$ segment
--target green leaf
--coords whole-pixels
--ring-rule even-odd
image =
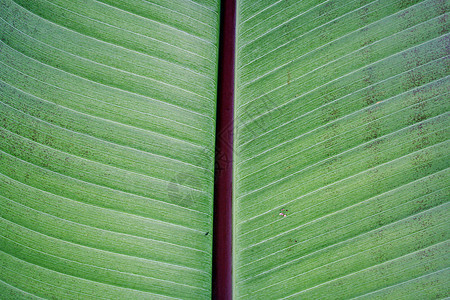
[[[110,0],[0,0],[0,294],[0,298],[48,298],[69,299],[114,298],[121,299],[164,298],[209,299],[211,292],[212,235],[212,213],[219,16],[219,2],[214,0],[178,1]]]
[[[120,299],[162,298],[207,299],[211,297],[212,221],[219,16],[218,0],[0,0],[0,299],[50,298],[63,299],[115,298]],[[236,299],[341,299],[345,298],[432,299],[450,297],[448,286],[449,269],[449,129],[448,0],[358,0],[296,1],[238,0],[237,22],[234,187],[234,294]]]
[[[239,0],[237,11],[234,188],[234,294],[236,299],[344,299],[356,297],[386,299],[434,299],[448,297],[449,255],[449,161],[449,66],[448,1],[429,0],[421,1],[386,0],[376,1],[255,1]]]

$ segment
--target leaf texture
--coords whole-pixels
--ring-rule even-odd
[[[106,298],[129,299],[210,299],[212,240],[212,216],[219,11],[219,1],[209,0],[146,1],[142,0],[0,0],[0,298],[23,299],[29,298],[76,299]]]
[[[273,1],[239,0],[237,10],[236,79],[234,181],[234,294],[236,299],[437,299],[449,297],[449,177],[449,66],[448,1],[431,0],[417,1],[385,0]]]

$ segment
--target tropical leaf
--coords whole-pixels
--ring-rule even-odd
[[[213,186],[219,9],[218,0],[147,1],[143,0],[0,0],[0,227],[0,298],[48,298],[69,299],[106,298],[178,298],[205,299],[210,298],[212,239],[212,207]]]
[[[346,298],[433,299],[449,297],[449,209],[449,95],[448,1],[429,0],[421,1],[386,0],[272,1],[239,0],[237,10],[234,189],[234,294],[236,299],[342,299]]]
[[[207,299],[211,295],[212,212],[219,17],[219,2],[212,0],[0,0],[0,298],[119,298],[164,298]],[[261,299],[290,298],[312,299],[355,298],[429,299],[449,297],[449,204],[448,115],[449,67],[448,2],[435,0],[281,1],[239,0],[237,26],[234,186],[234,298]]]

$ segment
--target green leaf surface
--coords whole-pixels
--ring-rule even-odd
[[[269,1],[239,0],[237,10],[234,172],[234,240],[233,279],[235,299],[437,299],[450,297],[448,282],[450,266],[449,245],[450,178],[449,159],[449,64],[448,1],[431,0],[417,1],[388,0],[347,1],[343,0],[315,1]]]
[[[55,299],[129,299],[158,298],[209,299],[211,292],[212,234],[212,213],[219,17],[219,3],[215,0],[146,1],[142,0],[0,0],[0,299],[50,298]]]
[[[0,299],[209,299],[211,295],[212,219],[219,18],[219,0],[0,0]],[[233,286],[235,299],[437,299],[450,297],[449,212],[449,54],[448,1],[436,0],[322,0],[290,1],[238,0],[235,93]]]

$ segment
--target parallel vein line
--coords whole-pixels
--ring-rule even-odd
[[[186,0],[186,1],[199,6],[207,10],[212,12],[217,15],[218,15],[217,11],[207,6],[201,4],[195,1],[191,0]]]
[[[176,138],[171,136],[154,131],[139,127],[119,122],[114,120],[108,119],[94,115],[85,113],[77,110],[75,110],[63,105],[57,104],[51,101],[47,100],[23,90],[20,88],[0,79],[0,84],[8,85],[10,87],[20,92],[21,93],[44,102],[51,104],[72,112],[76,114],[80,114],[85,116],[91,118],[107,122],[109,122],[125,127],[132,128],[137,130],[141,130],[176,139]],[[207,132],[203,129],[198,128],[174,120],[161,117],[157,116],[152,116],[152,117],[164,119],[178,124],[187,127],[200,131]],[[187,141],[185,140],[180,140],[181,141]],[[7,104],[4,101],[3,103]]]
[[[4,196],[0,195],[0,197],[17,204],[18,205],[27,209],[29,209],[43,215],[49,216],[51,218],[55,218],[63,221],[68,223],[75,224],[75,226],[79,226],[101,231],[102,232],[111,233],[124,236],[128,236],[134,238],[146,240],[153,242],[157,244],[159,243],[191,250],[200,252],[211,255],[206,251],[199,249],[172,243],[147,237],[140,236],[127,233],[110,230],[103,229],[98,227],[85,224],[73,221],[48,213],[41,211],[20,203],[9,198]]]
[[[32,296],[34,298],[45,300],[45,299],[38,296],[34,294],[21,289],[10,284],[2,280],[0,280],[1,283],[8,286],[13,289],[19,291],[21,293],[22,293]]]
[[[90,137],[95,138],[95,137],[89,134],[79,132],[66,128],[64,128],[58,125],[48,122],[43,119],[33,116],[28,113],[14,107],[6,103],[7,102],[0,101],[3,105],[24,115],[26,115],[35,120],[37,120],[53,127],[56,127],[73,133],[77,135],[82,134]],[[151,133],[161,137],[165,139],[172,140],[183,143],[184,144],[188,144],[197,148],[201,148],[204,146],[197,144],[196,144],[186,140],[173,137],[154,131],[152,131],[145,129],[138,128],[133,126],[120,123],[114,121],[110,121],[114,123],[120,124],[125,127],[127,127],[135,129],[138,131],[142,131]],[[96,117],[93,118],[101,119],[102,118]],[[37,98],[41,99],[42,98],[36,97]]]
[[[49,146],[33,140],[3,127],[0,127],[9,132],[22,138],[26,139],[26,140],[40,145],[42,148],[55,150],[57,152],[66,154],[80,159],[85,161],[97,163],[101,165],[128,172],[138,175],[167,183],[176,183],[175,182],[156,177],[151,176],[143,173],[136,172],[116,166],[111,165],[103,162],[90,159],[71,153],[63,151],[59,149],[55,148]],[[53,126],[59,128],[69,131],[75,134],[82,134],[77,132],[54,125],[47,122],[38,118],[36,119]],[[49,136],[57,138],[63,141],[68,141],[68,140],[49,134],[40,130],[36,129],[36,130],[45,134]],[[200,190],[177,183],[176,184],[179,186],[185,187],[191,190],[197,191],[201,191]],[[106,152],[101,151],[97,150],[97,151],[105,154]],[[32,118],[36,118],[30,115],[29,115]],[[4,103],[1,100],[0,103]],[[8,106],[10,105],[4,104]],[[23,113],[27,115],[29,114]]]
[[[320,25],[309,31],[291,40],[290,41],[278,46],[275,48],[269,51],[264,53],[264,54],[241,66],[239,66],[239,70],[264,57],[271,54],[273,52],[293,42],[307,34],[339,20],[340,19],[357,11],[359,11],[371,5],[377,1],[372,1],[372,2],[346,13],[338,17]],[[258,39],[267,34],[268,33],[264,33],[263,35],[257,38]],[[284,24],[282,24],[278,26],[282,26]],[[254,42],[256,40],[254,40],[250,42]],[[354,2],[355,0],[351,1]]]
[[[157,296],[162,298],[162,295],[149,292],[130,288],[122,287],[116,285],[108,284],[87,279],[76,276],[71,275],[53,270],[26,261],[8,253],[1,250],[0,251],[9,256],[15,259],[40,268],[53,272],[70,277],[75,278],[105,286],[113,286],[120,289],[135,291]],[[49,285],[59,289],[68,290],[68,288],[63,287],[54,285],[50,283],[39,280],[33,277],[28,276],[7,267],[3,266],[1,267],[8,270],[21,276],[23,276],[39,282],[45,285]],[[74,290],[70,290],[71,293],[83,294],[84,295],[101,299],[108,299],[106,298],[100,297],[96,295],[89,294]],[[179,298],[169,298],[172,299],[177,299]]]
[[[265,73],[253,79],[242,84],[242,89],[249,85],[286,66],[300,60],[306,56],[311,54],[324,48],[342,39],[350,36],[356,33],[364,28],[367,28],[375,24],[384,22],[384,20],[400,14],[404,12],[404,9],[394,14],[390,15],[366,25],[358,28],[339,37],[331,41],[313,49],[295,58],[295,59],[276,67]],[[291,83],[299,79],[312,72],[330,64],[340,60],[345,57],[358,52],[400,34],[416,28],[424,24],[447,15],[447,12],[442,14],[404,29],[396,32],[392,34],[370,43],[353,51],[347,53],[320,66],[311,71],[309,71],[305,74],[303,74],[299,77],[291,79]],[[410,6],[412,7],[421,3]],[[284,86],[285,84],[281,85]]]
[[[391,55],[373,63],[368,64],[362,67],[343,75],[317,87],[306,92],[299,96],[297,96],[257,116],[246,122],[242,122],[242,124],[237,128],[241,128],[268,114],[297,100],[327,85],[345,77],[347,77],[368,67],[384,60],[400,54],[427,43],[432,42],[437,39],[442,38],[440,37],[433,39],[428,41],[422,44],[404,50]],[[328,103],[322,105],[307,113],[307,114],[313,111],[328,105],[341,99],[345,97],[369,88],[374,86],[388,81],[392,79],[414,71],[416,69],[425,67],[437,62],[441,61],[445,61],[450,55],[442,56],[397,74],[366,86],[358,90],[348,93],[343,96]],[[252,101],[245,104],[246,105],[250,103],[267,94],[267,93],[256,98]],[[353,81],[352,84],[354,84],[363,80],[363,78]]]
[[[44,255],[63,260],[72,264],[80,264],[84,266],[91,267],[122,274],[146,278],[147,279],[151,279],[156,281],[170,283],[176,285],[207,291],[206,289],[199,287],[189,285],[167,280],[149,276],[133,273],[126,272],[99,266],[85,263],[69,259],[51,254],[23,244],[13,240],[5,236],[1,235],[0,236],[20,246],[40,253]],[[116,284],[110,284],[118,287],[123,288],[123,286]],[[69,273],[63,272],[63,274],[70,275]],[[85,279],[87,278],[77,276],[76,277]],[[100,281],[94,281],[96,282],[103,283]],[[41,267],[41,265],[37,265]],[[50,269],[54,271],[56,270]],[[109,284],[111,283],[106,283]]]
[[[330,2],[330,0],[326,0],[326,1],[320,3],[306,10],[301,12],[297,15],[275,26],[270,28],[271,29],[267,31],[253,39],[239,46],[238,50],[250,44],[251,44],[265,36],[289,22],[306,14],[312,10],[329,2]],[[263,22],[260,22],[247,30],[241,35],[245,35],[246,32],[257,26]],[[282,10],[278,11],[275,15],[276,15],[289,8],[291,7],[287,7]],[[297,29],[302,26],[298,26],[297,28],[294,28],[290,31],[294,31]],[[315,20],[321,18],[319,17],[312,20],[311,21],[311,22]],[[356,0],[352,0],[350,3],[355,1]],[[304,34],[311,32],[309,31]],[[297,36],[294,40],[298,38]],[[293,3],[291,6],[294,5]],[[242,57],[245,58],[245,56]],[[273,16],[272,14],[271,17]]]
[[[268,241],[274,240],[280,236],[287,235],[290,233],[321,220],[324,219],[330,215],[333,215],[338,213],[347,209],[347,207],[339,211],[331,213],[329,215],[323,216],[302,224],[296,227],[289,229],[278,235],[275,235],[265,239],[256,243],[251,244],[251,245],[241,249],[241,252],[243,252],[254,247],[262,244]],[[362,220],[369,219],[372,215],[365,218],[337,228],[331,231],[331,232],[339,230],[350,226],[357,223]],[[301,242],[306,242],[324,235],[328,234],[330,232],[326,232],[307,239]],[[370,198],[350,206],[357,206],[361,203],[372,200]],[[267,257],[273,255],[271,254],[265,256],[258,259],[259,260],[265,259]],[[409,183],[403,184],[400,188],[405,185],[408,185]],[[246,265],[254,263],[252,261]],[[372,198],[380,197],[377,195]],[[410,201],[413,201],[417,198],[415,198]],[[396,175],[401,173],[400,171]],[[434,173],[430,175],[434,175]],[[374,214],[376,215],[380,213]],[[424,178],[419,178],[422,179]]]
[[[112,190],[130,194],[136,196],[140,196],[152,201],[163,203],[180,207],[183,207],[184,209],[188,209],[188,208],[167,202],[162,200],[151,198],[150,197],[131,192],[128,192],[121,189],[110,187],[112,186],[97,184],[91,181],[86,181],[70,176],[69,175],[48,169],[36,164],[29,161],[23,160],[20,158],[13,155],[8,152],[1,150],[0,151],[1,152],[2,152],[9,155],[15,157],[13,158],[21,160],[38,168],[45,170],[45,171],[55,173],[61,176],[70,178],[72,180],[78,180],[85,183],[92,184],[99,187],[104,188],[112,189]],[[205,214],[209,216],[210,215],[205,212],[204,212],[192,209],[192,211]],[[91,175],[93,174],[87,171],[85,171],[82,173]],[[200,194],[208,194],[206,193],[208,192],[204,191]],[[37,157],[33,154],[30,155],[35,157]],[[118,180],[114,180],[115,183]]]
[[[127,14],[130,14],[139,18],[142,19],[148,20],[148,21],[162,25],[187,35],[195,39],[197,39],[205,42],[214,46],[214,48],[217,48],[216,44],[211,41],[192,34],[188,32],[170,25],[166,23],[160,22],[141,15],[136,14],[130,11],[122,9],[118,7],[104,2],[100,0],[94,0],[95,2],[100,3],[103,5],[107,6],[119,11],[123,12]],[[198,22],[208,26],[208,27],[213,28],[208,24],[204,23],[196,19],[192,18],[191,19],[198,21]]]
[[[371,294],[374,294],[381,291],[393,288],[394,287],[405,284],[415,281],[438,274],[445,271],[450,270],[450,268],[446,268],[438,271],[432,272],[409,280],[405,281],[392,285],[379,289],[350,299],[358,299]]]
[[[278,206],[272,209],[273,210],[279,209],[291,203],[316,192],[350,179],[372,171],[378,168],[389,164],[395,161],[400,160],[426,150],[446,144],[449,141],[445,141],[420,149],[420,150],[408,153],[407,154],[389,161],[382,163],[347,177],[338,180],[326,185],[322,186],[319,188],[309,192],[289,201]],[[244,221],[237,224],[238,225],[248,222],[269,212],[264,212],[264,213],[251,217]]]
[[[291,174],[284,176],[261,187],[250,191],[245,193],[241,193],[241,194],[238,198],[242,198],[248,195],[269,187],[286,179],[296,175],[321,164],[324,162],[332,160],[332,159],[343,155],[353,151],[354,150],[365,146],[371,143],[376,140],[382,140],[389,136],[391,136],[397,133],[414,127],[420,124],[426,123],[424,121],[434,120],[448,114],[449,113],[443,113],[443,114],[427,119],[419,123],[412,124],[408,126],[402,128],[369,141],[359,144],[356,146],[324,159],[319,161]],[[426,135],[432,134],[431,132]],[[449,127],[445,127],[445,129],[447,128]]]
[[[194,111],[178,106],[174,104],[151,98],[147,96],[128,91],[122,90],[122,89],[106,85],[96,82],[90,80],[71,73],[69,73],[63,70],[57,69],[47,64],[48,67],[68,74],[71,76],[77,77],[83,80],[90,81],[95,84],[101,85],[107,88],[118,90],[127,94],[131,94],[136,96],[140,98],[145,98],[149,100],[158,102],[168,106],[174,107],[174,109],[178,109],[183,110],[189,113],[195,114],[200,116],[205,117],[213,121],[213,120],[210,116]],[[4,65],[14,70],[45,84],[67,92],[85,97],[89,98],[87,96],[73,92],[69,90],[44,82],[11,66],[1,61],[0,60],[0,64]],[[22,55],[24,54],[12,48],[10,48]],[[33,60],[35,58],[28,57]],[[37,61],[38,63],[42,64],[41,62]],[[9,47],[6,43],[5,46]],[[103,101],[98,101],[101,102]]]
[[[179,11],[174,10],[152,2],[148,2],[149,4],[162,8],[171,12],[173,12],[176,14],[178,14],[190,19],[193,20],[213,29],[215,29],[216,28],[198,19],[194,18]],[[103,1],[105,0],[97,0],[95,1],[101,2],[107,4]],[[140,16],[147,19],[151,20],[153,20],[146,17],[142,16]],[[112,7],[116,7],[110,4],[109,4],[107,5],[111,5]],[[131,11],[125,10],[123,10],[129,12]],[[143,1],[146,2],[145,0]],[[176,28],[175,26],[174,28]]]
[[[89,203],[82,202],[77,200],[66,197],[59,195],[53,193],[36,187],[31,186],[23,182],[17,180],[2,173],[0,173],[0,178],[5,177],[9,180],[13,181],[28,188],[37,190],[43,193],[63,199],[67,201],[72,202],[79,203],[90,207],[101,208],[102,210],[115,212],[118,213],[134,217],[141,218],[157,223],[161,223],[167,226],[171,226],[196,232],[203,233],[203,231],[189,227],[164,221],[157,219],[152,218],[142,215],[132,213],[115,209],[104,207]],[[8,183],[5,179],[2,181]]]
[[[69,290],[68,288],[65,288],[61,286],[57,286],[48,282],[45,282],[30,276],[22,274],[24,273],[22,272],[18,272],[17,270],[1,265],[0,269],[5,269],[11,272],[16,274],[21,277],[25,277],[37,282],[41,283],[41,284],[50,286],[59,289],[65,290]],[[95,295],[88,294],[78,290],[78,291],[74,290],[70,290],[70,292],[87,296],[92,297],[96,299],[103,299],[107,300],[109,299],[105,298]],[[53,272],[57,271],[50,270],[33,264],[20,259],[1,250],[0,251],[1,252],[11,257],[16,260],[18,260],[27,264],[33,265]],[[60,274],[76,278],[76,277],[58,272]],[[83,279],[81,280],[85,280],[87,279]]]
[[[189,267],[160,261],[127,254],[110,251],[97,248],[80,244],[73,242],[50,236],[27,227],[2,217],[0,217],[0,220],[15,224],[17,226],[25,228],[35,233],[36,234],[44,236],[51,239],[59,240],[66,243],[79,247],[92,250],[98,252],[108,253],[113,255],[118,256],[126,257],[136,259],[140,261],[153,263],[156,264],[160,264],[180,269],[184,269],[207,274],[207,276],[211,274],[202,270]]]
[[[309,94],[329,84],[337,81],[343,78],[347,77],[363,70],[370,66],[373,66],[383,61],[399,55],[413,49],[435,41],[443,38],[443,36],[440,36],[427,41],[422,43],[392,54],[374,62],[365,65],[351,71],[327,82],[315,88],[305,92],[301,95],[297,96],[270,110],[240,125],[242,127],[267,114]],[[390,79],[409,72],[432,63],[436,61],[444,59],[450,56],[450,55],[446,55],[432,60],[420,65],[397,74],[388,78],[372,84],[361,89],[365,89],[378,83],[384,82]],[[241,105],[238,109],[251,103],[262,97],[267,95],[276,90],[284,86],[282,85],[273,90],[267,92],[255,98],[251,101],[245,103]],[[359,81],[354,81],[353,83],[361,81],[362,79],[357,80]],[[357,92],[357,91],[349,93],[351,94]],[[316,70],[312,70],[312,72]]]
[[[395,224],[411,218],[421,214],[422,212],[410,215],[409,215],[401,219],[370,230],[359,234],[350,238],[345,239],[317,250],[305,254],[300,257],[294,259],[286,262],[275,267],[264,271],[259,273],[251,278],[248,278],[237,283],[242,283],[269,273],[276,270],[281,269],[301,260],[312,256],[320,252],[324,253],[334,247],[347,243],[352,240],[360,238],[381,230],[387,227],[391,227]],[[305,274],[310,273],[316,270],[356,256],[362,253],[365,253],[378,248],[381,248],[387,244],[391,244],[392,242],[396,242],[418,233],[420,233],[436,227],[445,227],[442,225],[435,225],[430,227],[421,229],[393,239],[388,240],[383,243],[363,250],[341,258],[336,260],[331,261],[325,264],[320,265],[304,272],[280,281],[276,282],[265,287],[259,289],[254,292],[259,291],[279,284],[293,279],[294,278],[299,277]],[[438,206],[428,209],[430,210],[434,209]]]
[[[128,94],[137,95],[137,96],[146,98],[152,101],[155,101],[170,106],[196,114],[209,118],[212,118],[207,115],[202,114],[198,112],[187,109],[178,105],[174,104],[145,95],[138,93],[126,90],[113,86],[94,81],[86,77],[81,76],[50,65],[25,54],[12,47],[0,40],[1,44],[3,44],[7,47],[18,53],[27,59],[33,60],[39,64],[43,65],[58,72],[66,73],[70,76],[76,77],[85,81],[87,81],[97,85],[103,86],[109,89],[118,90]],[[8,66],[10,64],[2,63]]]
[[[259,289],[252,292],[255,293],[282,283],[312,272],[324,267],[332,265],[338,262],[345,261],[345,260],[356,256],[362,253],[366,253],[370,251],[375,249],[380,248],[393,242],[396,242],[403,239],[418,233],[420,233],[432,228],[436,227],[440,227],[442,225],[438,225],[427,228],[419,230],[400,237],[385,242],[385,243],[372,247],[366,249],[362,251],[357,252],[353,254],[330,262],[319,266],[304,272],[283,280],[279,281],[275,283]],[[332,247],[335,245],[331,245],[325,248],[312,252],[299,258],[304,258],[316,253],[316,252],[320,252],[330,247]],[[267,273],[272,270],[269,270],[259,274],[259,276]],[[407,219],[416,215],[411,215],[401,220]],[[346,240],[336,244],[336,245],[347,242]],[[427,247],[431,247],[441,242],[436,243]],[[284,265],[290,264],[290,262],[283,264]],[[426,248],[419,249],[418,251],[425,249]],[[411,254],[409,251],[406,255]],[[386,261],[379,264],[381,264],[389,261]],[[385,225],[389,226],[390,224]],[[384,226],[379,228],[386,227]],[[365,234],[371,231],[364,233]],[[371,266],[377,266],[373,265]],[[279,269],[278,268],[273,269]]]
[[[11,24],[1,17],[0,18],[2,20],[12,28],[17,31],[29,38],[35,41],[48,47],[64,53],[70,56],[73,56],[81,60],[89,62],[92,65],[97,65],[111,69],[116,71],[121,72],[141,78],[151,81],[153,81],[164,86],[168,86],[168,87],[181,90],[184,92],[209,100],[208,96],[204,96],[176,85],[171,84],[149,77],[135,73],[131,72],[108,65],[94,61],[90,59],[71,53],[59,48],[53,46],[49,44],[39,40],[31,36],[17,28]]]
[[[423,211],[419,212],[419,213],[406,216],[401,219],[383,225],[383,226],[374,228],[351,237],[341,240],[322,248],[306,254],[278,265],[277,266],[257,274],[249,278],[239,281],[239,282],[244,282],[268,273],[274,270],[279,269],[319,252],[326,252],[330,248],[336,246],[372,233],[385,227],[389,227],[398,222],[416,215],[422,213]],[[366,217],[362,219],[345,225],[328,232],[304,240],[299,244],[273,252],[250,262],[241,265],[238,269],[246,268],[247,266],[255,264],[286,250],[315,239],[331,233],[338,231],[356,224],[361,221],[365,220],[386,212],[391,211],[400,206],[406,205],[412,202],[435,193],[436,192],[431,192],[431,193],[412,199],[402,204]],[[298,228],[308,225],[315,222],[334,214],[344,211],[353,206],[356,206],[372,199],[368,199],[359,203],[330,214],[311,221],[300,226]],[[433,209],[444,204],[441,204],[430,208],[425,211]],[[438,192],[448,188],[441,188]],[[397,240],[405,237],[406,236],[396,239]],[[428,229],[423,229],[418,232]],[[393,241],[389,241],[388,243]]]
[[[329,281],[324,282],[315,286],[309,288],[298,292],[283,298],[281,299],[287,299],[305,292],[316,288],[320,286],[322,286],[331,282],[334,282],[340,279],[355,275],[356,274],[361,273],[368,270],[373,269],[380,265],[385,265],[401,259],[402,259],[407,256],[411,256],[420,252],[423,252],[425,249],[434,248],[441,245],[448,244],[447,241],[443,241],[432,245],[428,247],[409,253],[384,262],[376,264],[358,271],[339,277]]]
[[[257,13],[242,21],[241,21],[239,25],[241,26],[256,16],[270,8],[275,5],[283,1],[284,0],[278,0],[267,6],[263,9],[258,11]],[[243,35],[248,31],[246,31],[241,34]],[[244,12],[245,12],[245,10],[241,11]],[[253,28],[252,26],[250,29]]]
[[[12,1],[16,4],[29,13],[55,26],[74,33],[78,35],[82,36],[87,39],[94,40],[100,43],[105,44],[131,52],[163,62],[188,71],[203,77],[208,78],[212,80],[210,76],[200,73],[187,67],[167,60],[142,52],[129,48],[102,40],[96,38],[92,36],[85,35],[79,32],[67,27],[61,25],[45,18],[29,10],[18,3]]]
[[[118,27],[114,25],[95,19],[91,18],[87,16],[76,12],[61,6],[54,3],[49,0],[42,0],[49,3],[66,11],[79,16],[87,19],[119,30],[148,39],[177,49],[188,53],[194,56],[197,56],[210,62],[212,63],[214,62],[210,59],[202,56],[197,53],[191,51],[174,45],[167,42],[162,41],[152,37],[135,32],[129,30],[124,28]],[[70,18],[65,18],[68,19]]]
[[[413,91],[417,91],[426,86],[436,84],[437,82],[441,82],[450,77],[450,76],[445,76],[445,77],[433,80],[424,84],[420,86],[416,86],[400,93],[381,100],[380,101],[385,102],[407,94]],[[328,125],[336,123],[345,119],[348,117],[356,114],[363,111],[368,110],[378,105],[375,103],[365,107],[347,114],[334,120],[319,126],[301,135],[307,135],[312,132]],[[251,142],[268,134],[275,130],[287,125],[299,119],[316,110],[314,109],[300,116],[293,118],[286,122],[271,129],[266,131],[260,135],[256,136],[241,144],[240,147],[244,146]],[[325,106],[338,101],[348,96],[348,94],[333,101],[326,104]],[[438,95],[426,99],[423,99],[422,103],[440,96]],[[353,92],[356,93],[362,90],[360,90]],[[409,108],[415,104],[408,106]],[[448,94],[449,92],[443,94],[445,95]],[[239,164],[243,163],[241,161]],[[300,136],[295,137],[299,138]]]
[[[106,186],[99,185],[92,182],[82,181],[84,180],[79,179],[47,169],[44,168],[40,166],[24,160],[14,156],[8,153],[1,150],[0,149],[0,154],[2,153],[5,155],[12,157],[17,160],[22,161],[23,163],[35,166],[36,168],[44,170],[44,171],[59,175],[59,176],[68,178],[75,181],[85,184],[97,187],[101,189],[105,189],[118,192],[125,194],[131,195],[131,196],[143,198],[154,202],[158,202],[163,204],[165,205],[178,207],[182,209],[188,210],[193,212],[210,216],[210,214],[200,211],[192,209],[175,204],[151,198],[136,194],[124,191]]]
[[[125,110],[130,111],[148,116],[173,122],[180,125],[188,127],[205,132],[205,130],[200,129],[190,125],[175,120],[160,116],[132,109],[122,106],[110,103],[68,90],[45,82],[38,79],[34,77],[24,73],[19,70],[12,67],[0,61],[0,65],[1,64],[12,70],[30,78],[38,82],[62,91],[88,99],[93,102],[97,102],[111,106],[120,108]],[[138,127],[131,125],[100,117],[93,115],[87,114],[67,107],[56,103],[52,101],[41,98],[22,89],[15,86],[8,82],[4,81],[4,79],[0,79],[0,81],[30,96],[40,99],[48,103],[51,103],[70,110],[90,117],[94,117],[100,119],[113,122],[122,125],[139,129],[146,131],[153,132],[144,128]],[[210,120],[213,120],[207,116]]]
[[[366,204],[372,201],[385,195],[388,195],[394,192],[405,188],[405,186],[409,186],[435,176],[440,173],[445,173],[449,168],[442,170],[400,185],[387,191],[385,191],[353,204],[332,212],[325,215],[319,216],[312,220],[302,224],[292,229],[297,230],[308,225],[312,224],[325,219],[331,216],[339,214],[347,210],[350,210],[361,205]],[[290,214],[289,216],[291,216],[303,213],[315,207],[322,205],[327,202],[330,202],[340,197],[336,196],[320,202],[314,205],[307,208]],[[260,230],[265,227],[269,226],[275,223],[280,222],[281,219],[271,222],[257,228],[251,230],[244,233],[240,233],[240,238],[241,238],[255,231]],[[431,192],[419,197],[423,197],[431,194]],[[349,193],[347,193],[340,195],[341,197],[345,196]],[[414,198],[413,200],[409,200],[406,204],[418,198]],[[443,188],[436,191],[435,192],[447,189]],[[398,207],[398,205],[394,207]],[[370,217],[374,215],[368,216]]]
[[[374,122],[376,122],[405,110],[418,105],[419,104],[413,104],[399,110],[386,115],[380,118],[375,119],[372,121],[358,126],[345,131],[344,132],[309,146],[298,152],[291,154],[265,166],[253,172],[247,174],[238,180],[241,181],[248,177],[260,172],[270,167],[280,163],[293,157],[298,155],[303,152],[312,149],[317,146],[328,141],[335,139],[340,136],[345,136],[346,133],[350,132],[363,127]],[[446,114],[442,114],[420,121],[423,122],[428,122],[435,118],[439,118]],[[445,93],[445,94],[432,97],[423,101],[422,103],[447,95],[449,93]],[[394,132],[394,133],[402,130],[409,127],[403,127]],[[388,133],[384,135],[377,138],[383,138],[391,133]],[[366,142],[367,143],[372,142],[377,139],[372,139]],[[415,123],[409,126],[414,126],[418,124],[424,124],[422,123]],[[345,152],[341,152],[334,155],[333,157],[341,154]],[[350,140],[346,139],[341,141],[341,143]],[[363,144],[358,144],[354,149],[358,147]],[[344,118],[349,116],[353,114],[348,114]],[[321,126],[315,129],[319,129]]]
[[[411,108],[418,105],[449,94],[450,93],[443,93],[442,95],[438,95],[428,98],[424,99],[420,102],[409,105],[401,109],[375,119],[367,123],[352,128],[332,137],[326,139],[322,141],[309,146],[303,150],[282,158],[281,159],[266,166],[265,166],[258,170],[250,173],[241,178],[241,180],[245,178],[261,171],[273,165],[277,164],[303,152],[316,146],[324,142],[329,141],[345,134],[356,129],[388,117],[396,114],[400,112]],[[296,137],[292,140],[286,142],[290,142],[313,133],[314,131],[319,130],[332,124],[336,124],[341,121],[347,118],[363,112],[369,110],[378,105],[379,104],[373,104],[363,108],[345,115],[341,117],[323,125],[317,127]],[[412,90],[417,90],[415,88],[388,98],[382,101],[387,101],[391,99],[399,96]],[[238,165],[242,164],[250,159],[246,159],[241,161]],[[258,157],[264,153],[261,153],[255,156]],[[277,147],[281,146],[282,143],[275,146]]]
[[[365,171],[363,171],[357,174],[354,174],[350,176],[331,183],[321,187],[288,201],[287,204],[294,202],[318,192],[326,188],[328,188],[334,185],[348,180],[353,177],[361,176],[363,173],[372,171],[372,170],[377,168],[382,165],[378,165],[374,167]],[[267,214],[283,207],[283,205],[270,209],[258,215],[241,222],[237,224],[239,225],[251,221],[254,219]],[[396,176],[403,173],[403,170],[394,174],[384,178],[387,179]],[[368,184],[361,186],[361,188],[368,188],[371,186],[369,182]],[[408,156],[414,154],[415,152],[407,154],[403,157],[398,158],[402,159]],[[393,160],[383,164],[388,164],[395,160]],[[440,143],[431,146],[428,148],[434,147]],[[443,144],[449,141],[443,141],[442,144]],[[416,152],[419,152],[427,148],[422,149]],[[348,195],[348,192],[341,196]],[[256,206],[256,204],[251,207]],[[444,156],[447,157],[448,155]],[[442,170],[437,171],[438,172]]]

